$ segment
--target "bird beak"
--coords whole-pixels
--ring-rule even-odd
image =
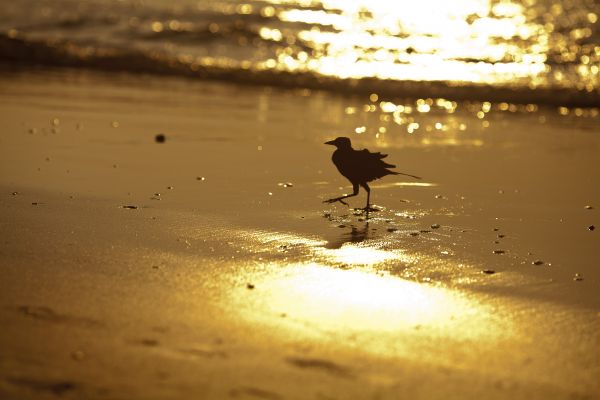
[[[332,141],[331,139],[331,141],[326,142],[323,144],[334,145],[335,144],[333,139]]]

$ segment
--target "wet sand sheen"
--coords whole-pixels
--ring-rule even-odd
[[[280,91],[165,80],[159,84],[130,77],[114,78],[85,73],[64,73],[16,75],[2,82],[1,188],[2,220],[0,319],[4,328],[0,334],[0,392],[10,398],[66,397],[111,398],[285,398],[466,398],[568,398],[597,396],[599,323],[597,232],[586,227],[598,223],[597,152],[600,139],[593,135],[597,117],[562,117],[555,109],[516,113],[494,109],[485,113],[486,128],[477,114],[483,105],[459,104],[452,114],[433,111],[412,114],[413,122],[385,122],[386,112],[362,108],[380,103],[359,97],[346,99],[320,93]],[[424,186],[387,178],[373,185],[373,201],[382,208],[369,220],[340,205],[322,205],[321,200],[349,189],[329,161],[330,150],[321,143],[340,134],[351,135],[358,145],[385,152],[404,170],[424,176]],[[416,132],[408,133],[409,123],[420,124]],[[154,142],[159,133],[165,134],[165,143]],[[363,205],[362,195],[350,204]],[[365,126],[365,134],[350,133]],[[415,100],[392,100],[405,105]],[[387,129],[375,137],[379,125]]]

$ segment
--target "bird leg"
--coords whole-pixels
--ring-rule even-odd
[[[325,203],[330,203],[339,202],[347,206],[348,206],[348,203],[344,202],[343,199],[350,197],[356,196],[358,194],[359,188],[358,184],[353,184],[353,193],[351,194],[347,194],[339,197],[333,198],[326,200],[322,201]]]
[[[370,210],[371,211],[378,211],[377,209],[370,207],[370,188],[367,183],[363,183],[365,184],[359,184],[366,190],[367,194],[367,203],[365,208],[363,209],[366,213],[366,217],[368,218]]]

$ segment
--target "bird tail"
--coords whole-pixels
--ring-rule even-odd
[[[417,179],[422,179],[421,177],[405,173],[398,172],[392,171],[389,172],[395,175],[399,175],[408,176]]]

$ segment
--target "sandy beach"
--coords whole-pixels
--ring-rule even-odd
[[[248,87],[182,79],[139,77],[68,70],[5,70],[0,77],[0,214],[0,396],[4,399],[226,399],[442,399],[590,399],[600,397],[600,259],[598,230],[600,199],[598,110],[563,111],[553,108],[458,103],[451,114],[434,102],[428,111],[414,114],[419,127],[412,133],[391,121],[380,100],[313,91]],[[321,201],[351,190],[330,161],[332,148],[322,144],[338,136],[350,136],[356,147],[385,152],[400,171],[422,176],[423,180],[392,176],[373,183],[372,200],[380,210],[367,216],[353,208],[364,206],[365,194],[350,199],[350,207]],[[388,99],[415,108],[415,100]],[[157,134],[166,135],[164,144],[154,141]],[[476,113],[489,107],[483,120]]]

